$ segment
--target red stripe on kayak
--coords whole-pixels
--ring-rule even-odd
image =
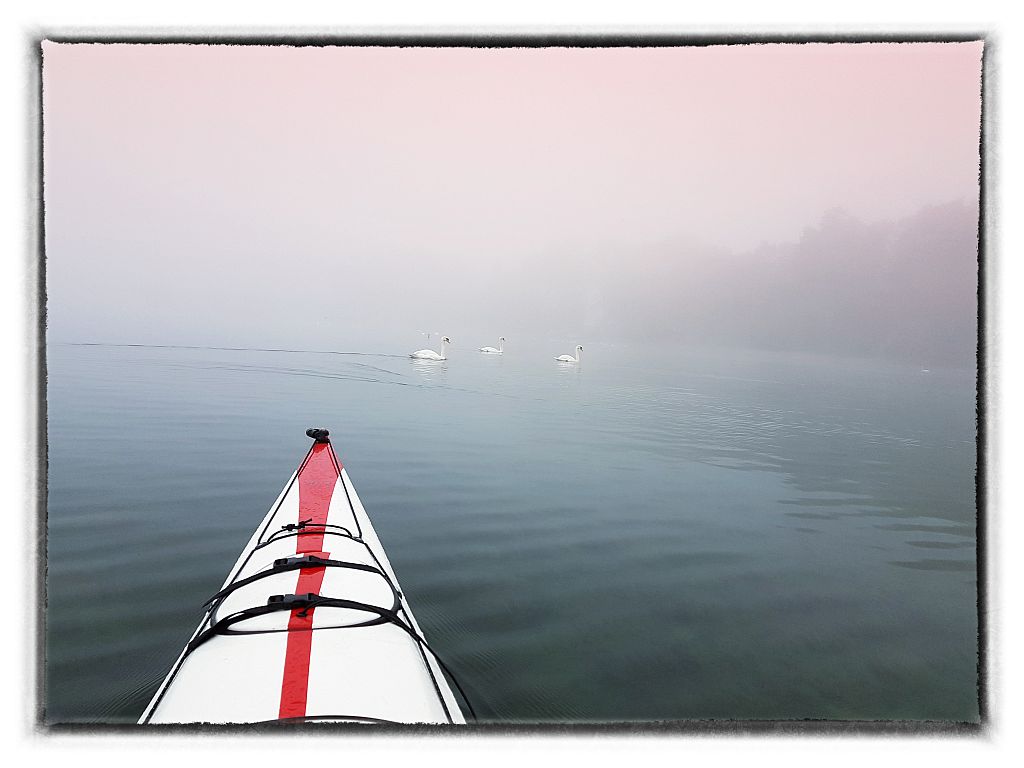
[[[338,473],[329,444],[316,444],[299,474],[299,506],[298,521],[309,520],[307,526],[315,529],[307,533],[300,533],[296,538],[296,551],[300,554],[316,552],[322,549],[324,540],[323,529],[316,530],[316,526],[323,526],[327,521],[330,502],[338,477]]]
[[[293,609],[289,618],[286,651],[279,712],[279,718],[302,717],[306,714],[314,609]],[[331,498],[339,475],[334,456],[329,444],[317,443],[298,475],[299,497],[298,521],[308,520],[307,527],[315,528],[327,522]],[[324,567],[300,568],[295,594],[320,593],[325,571]],[[296,538],[296,550],[298,554],[310,554],[329,559],[329,553],[322,551],[324,536],[322,529],[300,534]]]
[[[288,634],[279,713],[280,718],[300,717],[305,716],[307,700],[314,608],[305,610],[306,616],[300,616],[304,609],[297,608],[292,610],[288,625]],[[320,593],[326,567],[300,568],[295,594]],[[325,559],[330,557],[328,552],[310,552]]]

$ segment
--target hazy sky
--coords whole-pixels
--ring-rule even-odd
[[[626,307],[608,307],[605,286],[647,269],[654,259],[670,260],[693,291],[727,259],[738,275],[778,244],[796,243],[833,208],[870,225],[911,217],[929,205],[977,201],[981,44],[823,44],[644,49],[444,49],[71,45],[44,43],[44,152],[49,329],[53,340],[320,346],[366,333],[409,333],[425,327],[458,336],[519,332],[606,335]],[[714,290],[728,292],[728,280],[716,279]]]

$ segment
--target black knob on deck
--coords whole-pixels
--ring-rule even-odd
[[[306,435],[314,440],[318,443],[329,443],[329,430],[325,428],[310,428],[306,430]]]

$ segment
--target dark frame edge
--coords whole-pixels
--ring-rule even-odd
[[[240,32],[196,28],[183,31],[164,28],[111,30],[67,29],[41,30],[40,38],[54,43],[77,44],[132,44],[265,45],[307,47],[339,46],[524,48],[545,47],[625,47],[630,48],[759,44],[873,43],[929,43],[984,42],[988,36],[986,31],[961,29],[926,32],[918,31],[841,30],[784,32],[768,28],[746,32],[672,30],[655,32],[651,27],[638,26],[606,31],[583,27],[524,28],[520,29],[486,28],[475,31],[455,31],[448,27],[396,27],[369,29],[362,27],[338,27],[328,31],[312,28],[284,33],[259,28]]]
[[[27,180],[26,188],[27,220],[34,222],[35,227],[26,233],[25,274],[26,305],[30,311],[26,348],[28,384],[26,391],[34,393],[35,404],[27,411],[30,443],[35,450],[35,466],[26,466],[27,486],[35,495],[35,515],[28,528],[30,550],[35,552],[37,560],[33,575],[35,580],[31,587],[37,597],[38,614],[27,624],[36,634],[29,642],[35,653],[34,683],[36,695],[33,725],[38,732],[44,727],[46,715],[46,620],[48,600],[46,585],[48,557],[47,536],[48,514],[48,420],[47,386],[48,378],[46,349],[47,300],[45,236],[43,89],[43,35],[34,30],[28,37],[25,49],[27,126],[26,143],[36,151],[27,155],[25,169]]]
[[[990,33],[984,38],[981,62],[980,95],[978,232],[977,327],[976,452],[975,488],[976,492],[976,547],[978,654],[977,668],[979,717],[982,727],[989,733],[993,728],[991,709],[992,692],[989,682],[991,662],[991,644],[989,620],[991,573],[988,560],[989,540],[988,532],[990,496],[988,486],[990,477],[989,452],[989,368],[993,351],[989,344],[988,322],[990,309],[987,302],[996,300],[989,288],[992,267],[989,250],[990,236],[997,213],[989,187],[994,183],[988,156],[993,150],[993,80],[996,69],[995,59],[998,50]]]

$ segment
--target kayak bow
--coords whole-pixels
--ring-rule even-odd
[[[206,614],[140,719],[140,723],[244,723],[278,721],[312,721],[419,723],[465,723],[465,719],[443,673],[442,664],[427,645],[351,481],[335,454],[326,429],[309,429],[314,444],[242,552],[221,589],[206,602]]]

